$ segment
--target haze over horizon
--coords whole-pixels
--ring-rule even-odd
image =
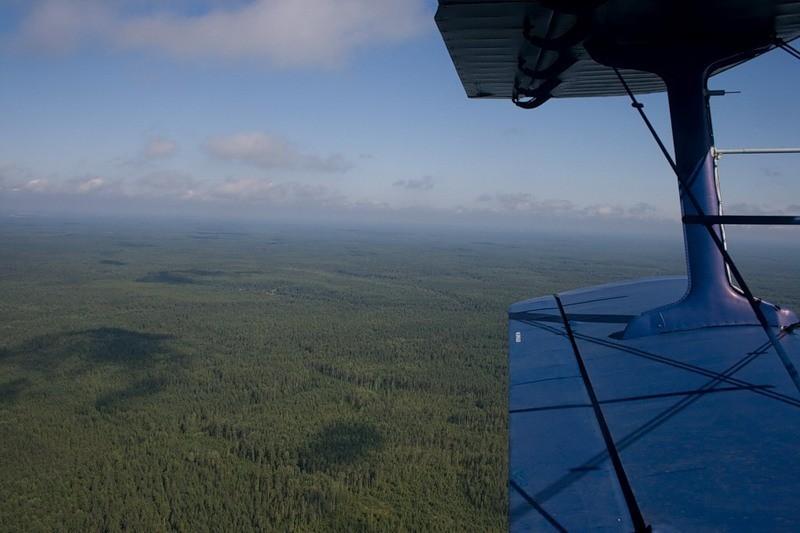
[[[518,227],[617,229],[634,226],[645,231],[675,231],[678,215],[677,186],[650,137],[625,98],[554,100],[536,111],[523,111],[502,100],[468,101],[433,22],[434,0],[321,0],[299,4],[290,0],[174,1],[167,7],[149,0],[11,1],[0,7],[0,66],[4,81],[0,94],[0,214],[144,215],[163,214],[328,221],[440,223]],[[716,139],[720,147],[800,146],[795,88],[800,80],[800,64],[779,49],[712,79],[711,86],[743,93],[713,100]],[[797,156],[724,157],[720,170],[727,213],[797,214],[800,208]],[[665,95],[642,97],[660,133],[670,141]]]

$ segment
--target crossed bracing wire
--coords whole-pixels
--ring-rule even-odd
[[[734,377],[739,372],[761,355],[766,354],[772,342],[765,342],[720,373],[668,357],[623,345],[589,335],[573,332],[573,338],[619,350],[627,354],[643,358],[712,378],[697,389],[668,393],[602,400],[598,400],[598,404],[633,402],[675,396],[682,396],[680,400],[655,415],[637,428],[613,443],[615,448],[619,452],[631,446],[648,434],[664,424],[707,394],[720,392],[746,390],[800,408],[800,401],[792,397],[773,391],[770,385],[756,385]],[[567,531],[542,505],[609,459],[609,447],[603,451],[599,452],[557,480],[533,495],[529,494],[511,479],[510,485],[524,499],[552,526],[558,531]],[[535,319],[525,319],[519,316],[516,320],[559,336],[568,337],[567,327],[562,329],[544,324]],[[546,406],[512,410],[511,414],[531,411],[565,409],[580,407],[591,407],[591,404],[582,405],[569,404],[558,406]],[[717,387],[722,383],[730,383],[730,387]],[[783,332],[779,337],[783,338],[787,333]]]
[[[786,52],[790,55],[799,60],[800,60],[800,51],[787,42],[781,39],[777,39],[777,46]]]

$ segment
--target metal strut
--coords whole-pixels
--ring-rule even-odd
[[[686,215],[681,218],[684,224],[716,225],[721,224],[746,225],[800,225],[800,216],[791,216],[749,215],[708,215],[704,216],[696,215]]]
[[[800,393],[800,375],[777,337],[771,328],[759,304],[726,248],[724,243],[707,217],[701,205],[681,175],[675,162],[644,111],[644,105],[639,102],[618,69],[614,67],[615,72],[632,102],[632,106],[637,110],[660,148],[664,156],[677,177],[680,186],[699,216],[706,219],[698,223],[705,227],[728,268],[753,311],[759,323],[779,357],[786,371],[796,388]]]
[[[721,149],[713,148],[713,156],[718,159],[723,155],[729,154],[734,155],[766,154],[796,154],[800,153],[800,148],[747,148],[725,149]]]

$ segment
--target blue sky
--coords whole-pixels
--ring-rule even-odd
[[[579,223],[676,220],[678,213],[675,182],[642,124],[624,98],[554,100],[536,111],[521,111],[506,101],[467,101],[432,18],[436,3],[428,0],[288,0],[196,1],[158,2],[151,0],[6,0],[0,7],[0,209],[7,212],[208,213],[220,216],[336,216],[361,220],[446,220],[516,224],[522,219],[555,218]],[[799,116],[796,89],[800,84],[800,63],[779,50],[713,79],[712,87],[743,91],[714,101],[717,146],[800,146]],[[799,156],[752,156],[722,160],[723,193],[730,212],[800,212]],[[643,97],[657,128],[670,139],[664,95]]]

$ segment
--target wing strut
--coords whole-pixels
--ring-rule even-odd
[[[612,436],[589,376],[562,303],[558,294],[554,294],[555,299],[568,337],[587,393],[594,411],[605,444],[624,497],[634,528],[635,533],[652,533],[652,528],[646,523],[634,494],[632,487],[622,464],[618,450]]]
[[[766,334],[772,346],[778,355],[789,376],[796,388],[800,393],[800,375],[777,337],[772,330],[765,315],[738,268],[727,250],[723,241],[714,229],[711,218],[707,216],[691,189],[681,175],[676,164],[645,112],[643,104],[639,102],[622,75],[616,67],[613,68],[615,72],[632,102],[631,105],[637,110],[663,154],[678,179],[679,185],[698,214],[698,220],[694,222],[703,225],[707,230],[715,245],[753,311],[759,323]]]

